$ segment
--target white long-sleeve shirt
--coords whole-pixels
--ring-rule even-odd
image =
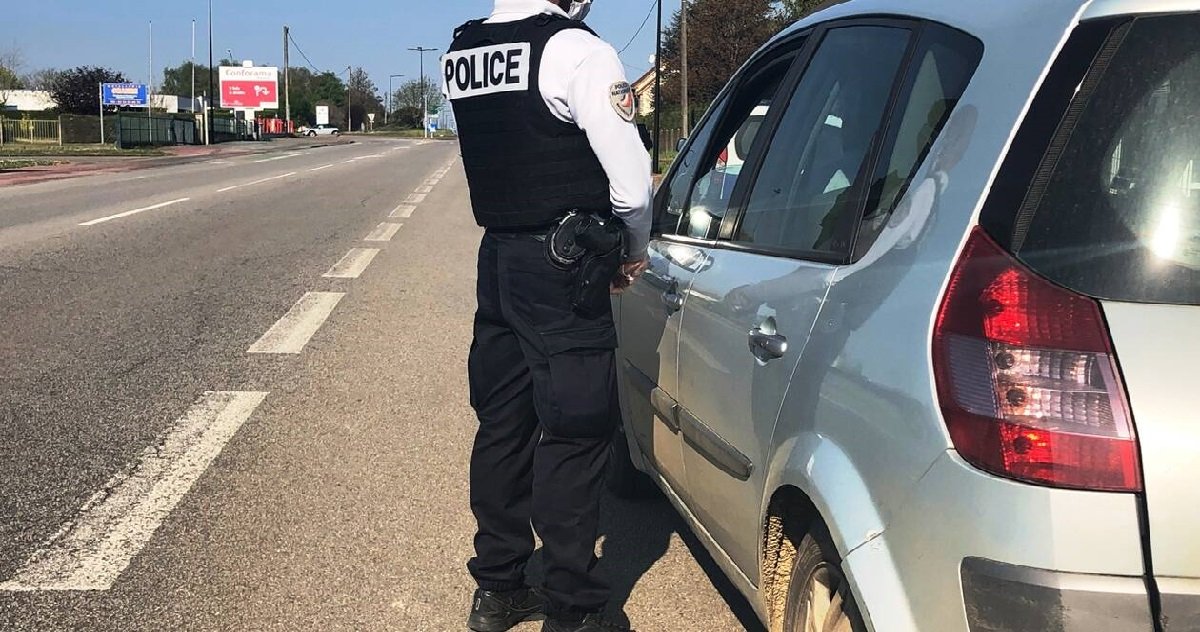
[[[650,207],[652,195],[651,163],[637,129],[614,102],[613,91],[622,87],[628,91],[628,83],[618,54],[611,45],[582,29],[569,29],[554,35],[547,43],[539,70],[540,95],[552,114],[564,122],[573,123],[586,133],[591,146],[608,177],[613,213],[624,221],[627,228],[630,260],[642,259],[646,253],[652,221]],[[543,14],[567,16],[559,7],[546,0],[496,0],[494,10],[486,23],[514,22]]]

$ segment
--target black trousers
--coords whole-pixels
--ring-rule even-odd
[[[545,244],[530,234],[486,233],[479,252],[478,303],[469,366],[471,402],[480,422],[471,461],[471,505],[479,527],[475,539],[476,556],[468,567],[481,589],[503,591],[525,586],[525,568],[534,548],[533,529],[543,541],[544,587],[554,614],[567,617],[604,609],[610,590],[595,574],[599,504],[609,445],[619,419],[615,367],[617,339],[611,311],[596,319],[583,319],[571,310],[569,298],[573,272],[556,269],[544,257]]]

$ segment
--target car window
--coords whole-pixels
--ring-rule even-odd
[[[860,187],[856,187],[878,131],[912,32],[907,29],[877,26],[856,26],[831,29],[823,39],[797,87],[774,135],[735,235],[735,240],[758,248],[844,256],[849,250],[861,201]]]
[[[1113,25],[1099,55],[1092,45],[1081,49],[1090,63],[1085,75],[1072,74],[1047,82],[1005,164],[983,212],[983,225],[1016,255],[1042,275],[1077,292],[1114,301],[1199,305],[1200,299],[1200,55],[1195,34],[1200,31],[1200,14],[1143,17]],[[1088,41],[1082,26],[1067,47]],[[1064,53],[1054,69],[1066,68],[1073,58]]]
[[[967,34],[943,26],[929,25],[923,32],[912,62],[909,78],[895,111],[894,135],[889,138],[869,190],[865,214],[855,242],[855,259],[862,257],[871,247],[909,189],[918,169],[925,160],[970,81],[981,58],[983,49],[982,43]],[[955,151],[944,154],[934,167],[934,171],[949,170]],[[938,178],[937,173],[931,173],[929,178]]]
[[[724,218],[729,210],[732,197],[746,161],[760,129],[769,112],[779,87],[795,59],[794,51],[803,44],[797,41],[788,54],[773,57],[745,73],[724,103],[718,116],[712,116],[697,136],[669,186],[665,208],[666,216],[676,218],[673,229],[664,232],[700,239],[715,239]]]
[[[713,105],[707,118],[693,132],[687,147],[676,159],[674,168],[663,188],[663,199],[656,211],[654,226],[654,234],[677,234],[678,229],[690,190],[699,166],[706,153],[708,144],[728,102],[727,97]]]

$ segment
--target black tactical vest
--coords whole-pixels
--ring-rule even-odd
[[[575,209],[609,215],[611,210],[608,178],[582,130],[557,118],[544,103],[540,90],[539,71],[545,46],[554,34],[573,28],[589,30],[583,23],[556,16],[542,15],[515,22],[488,24],[478,21],[461,26],[450,49],[442,60],[442,74],[451,98],[476,221],[485,228],[502,229],[538,228],[550,225],[569,211]]]

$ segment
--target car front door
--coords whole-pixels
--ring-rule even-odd
[[[783,89],[766,126],[745,165],[734,197],[740,212],[727,214],[719,241],[701,250],[709,265],[695,275],[688,291],[679,337],[679,413],[691,508],[733,561],[752,579],[757,577],[762,494],[775,425],[794,370],[813,329],[835,271],[849,259],[867,193],[867,175],[913,34],[900,23],[854,23],[825,26],[810,36],[813,43]]]
[[[618,357],[625,428],[642,454],[682,497],[684,474],[676,405],[678,393],[677,356],[680,315],[693,275],[709,263],[698,246],[708,242],[686,238],[690,228],[686,221],[694,186],[709,153],[708,148],[725,103],[719,100],[685,146],[655,197],[653,234],[648,253],[648,268],[644,276],[619,298],[617,313],[621,344]]]

